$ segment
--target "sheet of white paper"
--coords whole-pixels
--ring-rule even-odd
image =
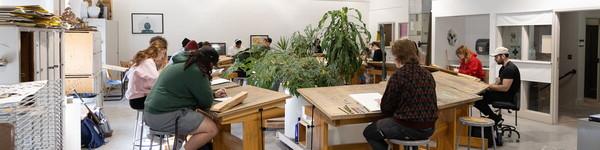
[[[231,82],[229,80],[225,79],[216,79],[211,81],[211,85],[216,85]]]
[[[231,97],[225,97],[221,98],[216,98],[213,100],[221,102],[227,101],[231,99]]]
[[[215,73],[220,73],[225,69],[220,68],[222,69],[213,69],[212,72]]]
[[[383,96],[379,93],[362,93],[358,94],[350,94],[349,96],[362,105],[368,110],[371,112],[380,111],[380,106],[379,102],[382,97]]]

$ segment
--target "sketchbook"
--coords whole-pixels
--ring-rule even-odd
[[[379,93],[362,93],[358,94],[350,94],[349,96],[357,102],[363,106],[370,112],[376,112],[380,111],[380,101],[382,97],[383,96]]]

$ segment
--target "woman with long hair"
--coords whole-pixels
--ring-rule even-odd
[[[130,106],[134,109],[144,109],[144,102],[159,75],[159,71],[165,66],[167,62],[166,49],[167,45],[166,40],[155,40],[151,42],[149,47],[136,53],[136,54],[132,60],[133,64],[127,74],[129,81],[127,86],[128,88],[124,96],[129,100]]]
[[[211,85],[210,81],[213,67],[218,63],[219,57],[218,53],[211,47],[203,47],[200,50],[174,56],[173,61],[174,63],[166,67],[162,72],[145,103],[144,120],[149,127],[157,131],[174,133],[177,131],[179,138],[191,136],[183,146],[184,150],[195,150],[207,144],[218,132],[218,128],[214,120],[203,111],[208,113],[215,97],[226,97],[225,90],[220,89],[215,92],[211,89]]]
[[[476,53],[470,50],[466,47],[466,46],[462,45],[456,50],[456,54],[459,59],[459,61],[460,65],[458,69],[460,73],[476,77],[482,80],[485,76],[485,74],[482,67],[482,64],[478,58]]]

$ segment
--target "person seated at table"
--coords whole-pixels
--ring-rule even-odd
[[[374,61],[383,61],[383,55],[382,51],[380,47],[380,42],[378,41],[374,41],[369,44],[369,48],[371,51],[371,55],[372,53],[371,59]]]
[[[433,77],[430,72],[419,65],[419,58],[417,49],[412,41],[405,39],[396,41],[392,45],[392,53],[395,57],[396,70],[389,80],[383,96],[380,102],[381,111],[383,115],[383,119],[378,120],[367,126],[363,132],[363,135],[371,146],[373,150],[388,150],[388,145],[384,139],[417,140],[427,139],[433,134],[436,121],[438,117],[437,112],[437,100],[435,88],[436,85]]]
[[[177,54],[185,52],[187,48],[186,47],[190,41],[188,38],[184,38],[182,41],[182,46],[179,50],[172,54],[169,60],[169,63],[167,64],[173,64],[173,56],[177,55]]]
[[[190,134],[191,136],[187,142],[183,145],[182,149],[189,150],[196,150],[209,142],[219,132],[215,121],[203,111],[208,113],[215,97],[226,97],[225,89],[220,89],[215,92],[211,89],[211,75],[212,67],[217,64],[219,57],[217,52],[212,47],[205,47],[197,51],[184,55],[179,55],[175,56],[173,64],[164,69],[146,100],[144,114],[144,121],[152,130],[175,133],[175,129],[179,129],[177,131],[180,140]]]
[[[489,105],[496,101],[501,101],[512,102],[514,99],[517,92],[520,91],[521,83],[520,72],[517,66],[509,60],[509,53],[507,48],[503,47],[498,47],[492,55],[497,64],[502,66],[499,71],[499,77],[495,79],[495,83],[489,85],[488,89],[482,94],[483,98],[482,100],[476,101],[474,105],[478,110],[489,118],[495,121],[496,125],[497,124],[501,123],[503,119],[492,111]]]
[[[130,107],[134,109],[139,110],[144,109],[144,104],[146,97],[150,92],[155,82],[159,75],[159,71],[166,65],[164,65],[166,58],[166,51],[167,45],[166,40],[162,39],[163,40],[153,40],[148,48],[141,51],[137,52],[132,61],[134,63],[126,74],[126,75],[129,80],[125,94],[125,96],[129,101]]]
[[[462,45],[456,50],[456,54],[459,59],[460,65],[458,69],[459,73],[460,73],[472,76],[480,79],[482,81],[485,76],[485,74],[483,70],[481,61],[477,58],[477,54],[474,52],[470,50],[466,47],[466,46]]]

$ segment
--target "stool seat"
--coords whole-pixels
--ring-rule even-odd
[[[154,135],[165,136],[170,136],[175,134],[176,133],[166,132],[158,131],[151,129],[150,130],[150,134]]]
[[[404,140],[392,139],[388,139],[389,142],[393,144],[401,145],[406,146],[421,146],[426,145],[430,143],[430,141],[429,139],[425,140]]]
[[[495,125],[495,123],[492,119],[479,117],[461,117],[459,120],[465,125],[479,127],[491,127]]]

